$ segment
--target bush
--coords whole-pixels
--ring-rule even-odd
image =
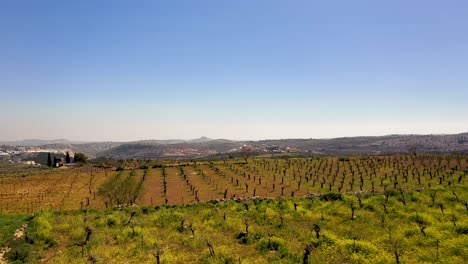
[[[249,235],[246,234],[248,233],[242,232],[236,236],[236,239],[238,239],[240,244],[251,244],[256,242],[263,238],[263,235],[259,233],[249,233]]]
[[[116,221],[114,218],[108,218],[107,221],[107,225],[108,227],[112,227],[116,225],[117,222]]]
[[[459,226],[455,229],[458,234],[463,235],[468,235],[468,226]]]
[[[364,255],[370,255],[375,253],[378,252],[377,248],[372,244],[368,242],[364,241],[355,241],[349,240],[345,242],[344,247],[347,252],[351,254],[352,253],[356,253]]]
[[[44,244],[47,244],[49,248],[53,247],[53,246],[57,245],[57,243],[55,239],[51,237],[47,237],[44,242],[46,243]]]
[[[342,201],[343,199],[343,195],[341,193],[335,192],[328,192],[320,197],[320,200],[325,201]]]
[[[10,244],[11,250],[5,254],[6,259],[13,263],[29,263],[28,259],[29,259],[30,254],[32,246],[24,241],[25,240],[13,240]]]
[[[226,255],[222,253],[217,253],[213,256],[212,256],[209,254],[204,255],[200,260],[200,262],[198,263],[207,264],[219,263],[226,264],[234,264],[238,262],[232,257]]]
[[[88,159],[88,157],[83,153],[76,152],[74,156],[74,162],[77,163],[86,163]]]
[[[258,246],[257,244],[257,249],[262,252],[275,251],[279,254],[282,259],[288,255],[288,250],[285,244],[284,240],[276,237],[273,237],[269,240],[268,238],[264,238],[260,240]]]
[[[335,243],[336,242],[332,239],[326,236],[323,236],[319,239],[315,239],[317,240],[312,241],[311,245],[315,248],[317,248],[323,246],[333,246]]]
[[[143,214],[147,214],[155,211],[155,209],[149,206],[143,206],[142,205],[141,210]]]

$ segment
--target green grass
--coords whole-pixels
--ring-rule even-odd
[[[0,214],[0,247],[2,247],[6,246],[8,241],[12,238],[16,230],[23,224],[29,222],[29,221],[31,217],[27,215],[6,215]]]
[[[396,263],[395,251],[401,263],[468,263],[468,213],[462,201],[467,200],[468,188],[463,186],[438,188],[434,206],[431,197],[432,190],[402,193],[394,192],[386,199],[384,194],[367,195],[357,196],[343,195],[342,199],[298,198],[257,199],[240,202],[232,201],[213,204],[198,204],[186,206],[137,207],[111,210],[91,211],[72,211],[59,213],[45,212],[36,215],[30,222],[27,238],[32,241],[28,263],[39,262],[40,257],[50,263],[89,263],[89,257],[93,256],[100,263],[156,263],[155,253],[159,250],[161,263],[240,263],[270,263],[302,263],[306,249],[310,248],[308,263]],[[1,237],[6,240],[28,217],[11,215],[1,217],[1,228],[9,232]],[[77,245],[85,241],[86,234],[85,227],[91,228],[92,232],[88,243],[82,247]],[[314,230],[315,225],[320,226],[319,239]],[[458,194],[459,201],[453,196],[452,190]],[[209,243],[215,254],[210,253]],[[443,204],[443,214],[439,204]],[[326,196],[336,198],[335,194]]]

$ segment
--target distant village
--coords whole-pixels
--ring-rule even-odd
[[[18,146],[6,145],[0,145],[0,161],[7,161],[13,163],[18,163],[32,165],[42,165],[51,167],[72,166],[74,165],[74,161],[75,153],[69,149],[53,149],[37,147]],[[264,144],[260,145],[251,145],[245,144],[222,153],[233,153],[245,151],[249,151],[259,153],[277,153],[300,152],[302,151],[300,149],[292,147],[282,147],[275,145],[268,145]],[[161,157],[173,158],[178,157],[192,157],[218,154],[221,152],[211,149],[181,148],[170,148],[165,150],[163,155]],[[70,156],[69,159],[66,157]]]
[[[0,148],[0,161],[5,161],[13,163],[18,163],[30,165],[49,165],[48,159],[46,158],[50,156],[50,167],[60,167],[65,165],[69,166],[73,166],[73,158],[75,153],[73,151],[66,149],[62,150],[41,148],[39,147],[14,146],[8,145],[2,145]],[[69,161],[67,163],[67,156]]]
[[[75,152],[85,153],[93,158],[106,159],[183,159],[210,157],[220,154],[234,156],[255,154],[269,156],[287,156],[291,153],[304,153],[312,155],[345,155],[368,154],[378,155],[385,154],[423,154],[446,153],[468,153],[468,133],[452,135],[393,135],[378,137],[356,137],[318,140],[304,139],[269,140],[259,141],[231,141],[227,140],[186,143],[163,143],[133,142],[116,144],[111,142],[99,142],[81,145],[77,144],[59,144],[35,146],[0,145],[0,160],[19,164],[38,165],[54,167],[72,166],[75,159]],[[70,163],[66,160],[67,152],[70,157]],[[49,154],[51,155],[49,163]]]

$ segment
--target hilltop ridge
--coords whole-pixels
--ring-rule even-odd
[[[131,158],[142,159],[187,159],[209,157],[214,157],[218,155],[238,155],[247,151],[251,153],[260,154],[269,153],[273,154],[284,153],[295,153],[331,155],[352,155],[367,154],[371,155],[390,154],[407,154],[468,153],[468,132],[459,134],[439,135],[396,135],[374,136],[345,137],[326,139],[282,139],[248,140],[240,141],[224,139],[213,139],[205,137],[188,140],[177,139],[167,140],[143,140],[127,142],[89,142],[81,143],[70,140],[53,140],[49,141],[31,140],[26,140],[15,142],[19,145],[23,144],[21,150],[26,151],[31,148],[36,151],[38,149],[62,152],[68,151],[85,153],[93,158],[108,159],[127,159]],[[46,143],[39,145],[26,145],[26,143],[40,143]],[[0,151],[7,152],[8,148],[4,146]]]

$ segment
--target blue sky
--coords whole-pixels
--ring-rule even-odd
[[[0,97],[3,113],[0,117],[0,140],[11,140],[29,138],[66,138],[80,140],[124,140],[208,137],[238,139],[286,138],[323,138],[362,135],[380,135],[398,133],[456,133],[468,130],[468,1],[332,1],[207,1],[31,1],[0,1]]]

